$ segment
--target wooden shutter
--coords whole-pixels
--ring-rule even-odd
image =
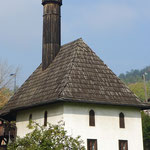
[[[89,126],[95,126],[95,112],[92,110],[90,110],[89,115]]]
[[[32,121],[32,114],[30,114],[29,118],[29,122]]]
[[[126,140],[119,140],[119,150],[128,150],[128,141]]]
[[[120,113],[119,116],[120,128],[125,128],[125,123],[124,114],[122,113]]]
[[[44,126],[47,126],[47,111],[45,111],[44,116]]]
[[[88,139],[87,142],[87,150],[97,150],[97,140],[95,139]],[[93,148],[93,146],[94,146],[94,147]]]

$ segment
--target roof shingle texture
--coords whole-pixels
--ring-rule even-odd
[[[108,104],[121,105],[141,106],[144,105],[140,101],[113,72],[109,69],[99,57],[84,43],[82,39],[79,39],[63,46],[62,46],[60,51],[54,60],[49,66],[46,70],[42,71],[42,65],[39,66],[33,73],[25,82],[17,92],[9,101],[8,103],[0,113],[7,113],[10,111],[32,106],[44,104],[61,100],[89,102]]]

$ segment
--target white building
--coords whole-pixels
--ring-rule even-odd
[[[128,148],[130,150],[143,150],[142,128],[141,123],[141,118],[140,109],[136,108],[116,106],[110,106],[93,104],[75,103],[66,103],[62,104],[54,104],[47,106],[43,106],[31,109],[19,111],[17,114],[17,132],[19,136],[23,137],[27,133],[31,131],[27,128],[26,128],[29,123],[29,117],[32,113],[32,119],[42,125],[44,125],[44,114],[46,110],[48,114],[48,122],[55,124],[59,124],[57,123],[62,119],[65,123],[65,127],[68,131],[69,134],[75,137],[81,134],[81,138],[84,140],[86,148],[88,139],[95,140],[97,145],[97,149],[107,150],[111,149],[112,150],[120,150],[118,145],[119,141],[127,142]],[[94,110],[95,114],[95,125],[90,127],[89,120],[89,114],[90,110]],[[122,111],[124,115],[124,121],[125,127],[123,128],[120,127],[119,115]]]
[[[62,3],[61,0],[43,0],[44,11],[43,26],[43,50],[42,63],[26,81],[10,100],[1,112],[1,117],[2,117],[8,120],[16,120],[17,130],[17,135],[23,137],[30,131],[27,127],[31,118],[42,125],[46,124],[46,119],[49,123],[56,124],[60,121],[65,122],[65,127],[69,134],[75,137],[79,135],[83,139],[88,150],[143,150],[142,126],[141,121],[141,115],[140,111],[146,109],[150,108],[150,105],[141,102],[124,84],[83,41],[82,38],[62,46],[60,44],[60,7]]]

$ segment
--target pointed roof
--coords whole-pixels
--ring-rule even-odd
[[[114,105],[133,106],[142,108],[146,108],[148,106],[141,102],[126,86],[104,63],[83,41],[81,38],[77,40],[72,42],[61,47],[60,51],[54,60],[49,66],[46,70],[42,71],[42,65],[39,66],[33,73],[25,82],[17,92],[9,101],[8,103],[1,112],[1,114],[10,112],[11,111],[31,107],[42,105],[50,103],[64,101],[73,102],[77,102],[94,103]]]

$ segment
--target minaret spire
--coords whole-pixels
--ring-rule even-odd
[[[43,9],[43,37],[42,54],[42,69],[45,70],[50,64],[53,61],[60,49],[61,43],[61,10],[62,0],[42,0],[42,4],[44,8]]]

